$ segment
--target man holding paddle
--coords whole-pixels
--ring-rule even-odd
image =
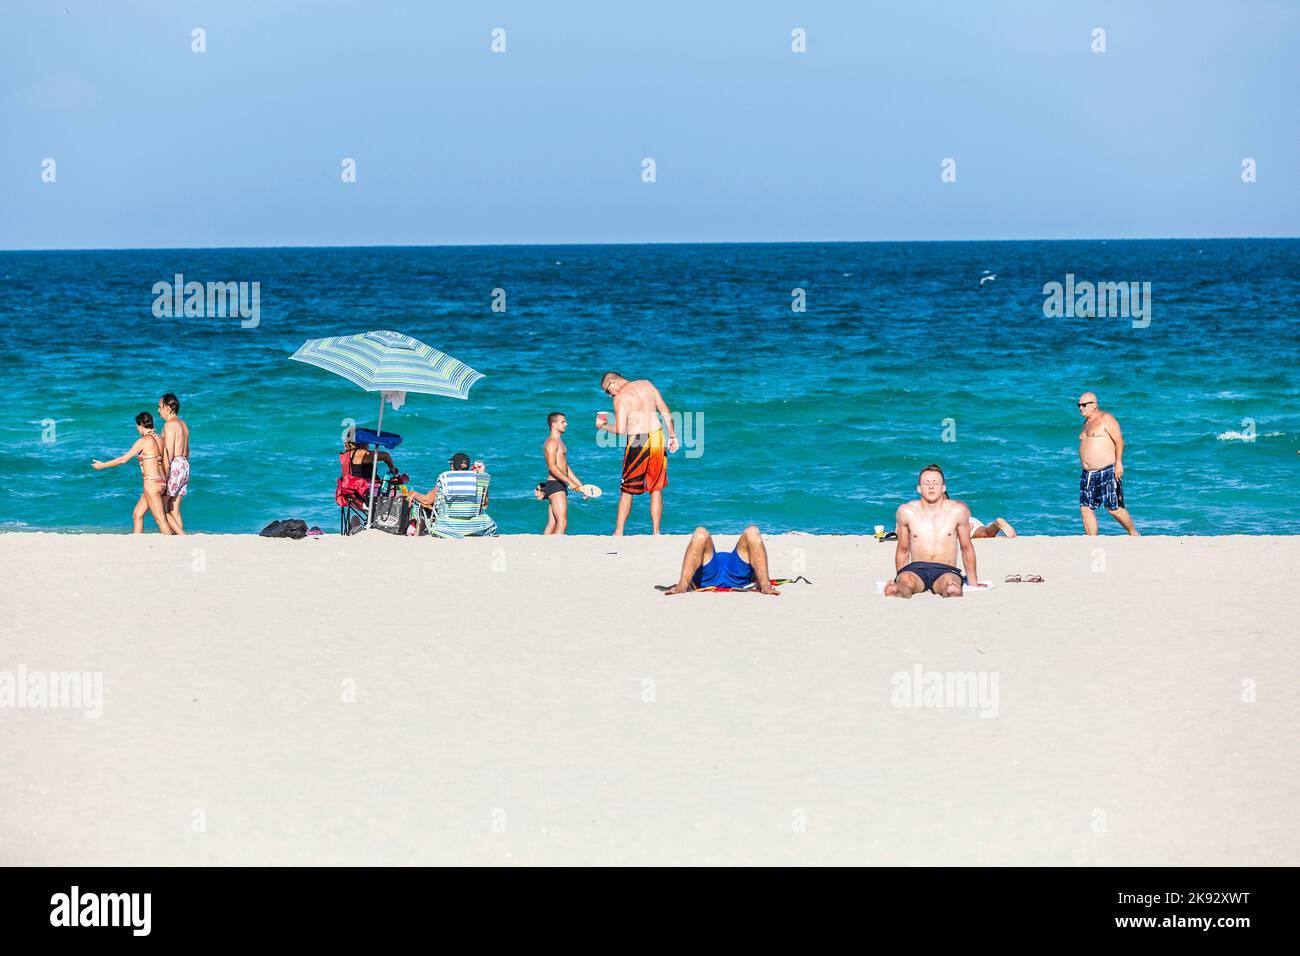
[[[589,497],[597,497],[602,493],[594,485],[583,485],[568,463],[567,452],[562,436],[567,428],[567,419],[562,413],[552,412],[548,417],[550,433],[543,447],[547,468],[547,477],[541,489],[543,498],[548,502],[548,516],[544,534],[565,534],[567,529],[567,496],[570,489],[581,493],[585,499]]]

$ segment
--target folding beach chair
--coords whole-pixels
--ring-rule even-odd
[[[336,502],[340,507],[340,534],[347,535],[364,529],[367,525],[370,489],[369,478],[362,478],[352,474],[350,460],[352,452],[344,451],[339,454],[341,473],[336,485]],[[364,443],[372,446],[376,452],[380,448],[392,450],[402,443],[402,437],[395,433],[378,433],[370,429],[356,428],[353,439],[359,444]],[[385,491],[384,484],[386,479],[376,475],[376,496]]]
[[[443,538],[460,538],[474,536],[493,536],[497,534],[496,522],[485,512],[485,502],[491,479],[489,475],[468,471],[448,471],[439,476],[435,491],[434,520],[427,528],[430,535]]]

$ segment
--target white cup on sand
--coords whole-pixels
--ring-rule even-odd
[[[874,535],[878,538],[883,537],[885,533],[885,527],[879,524],[874,526]]]

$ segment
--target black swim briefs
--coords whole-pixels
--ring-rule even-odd
[[[927,591],[931,590],[935,581],[944,574],[955,574],[961,582],[962,574],[958,568],[943,563],[914,561],[899,570],[895,580],[905,572],[910,572],[922,580],[923,586]]]

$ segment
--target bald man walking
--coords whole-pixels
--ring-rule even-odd
[[[1124,440],[1119,424],[1115,417],[1099,408],[1097,396],[1088,391],[1078,398],[1078,408],[1085,421],[1080,436],[1079,454],[1083,471],[1080,478],[1080,509],[1085,533],[1090,536],[1099,534],[1095,508],[1104,507],[1129,535],[1140,536],[1125,506],[1122,487]]]

